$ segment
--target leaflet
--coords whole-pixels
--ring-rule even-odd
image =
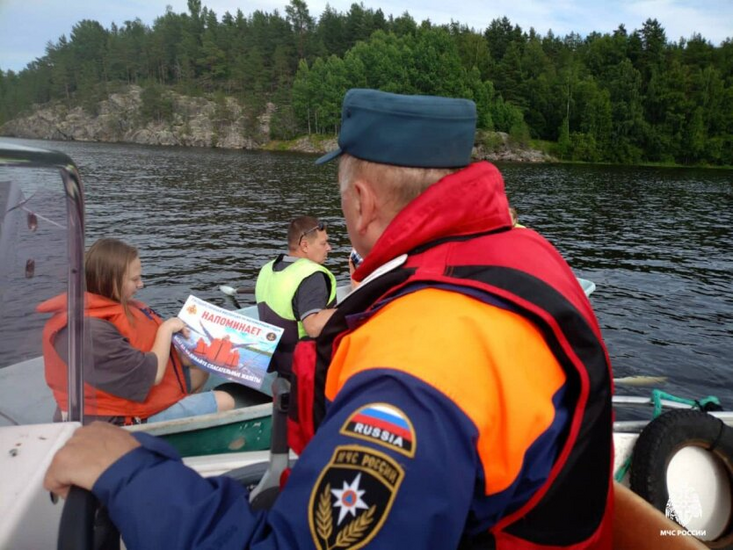
[[[174,335],[172,341],[177,350],[197,367],[258,390],[261,389],[270,361],[283,332],[282,328],[247,317],[239,313],[222,308],[191,295],[177,316],[188,326],[189,336],[187,340],[180,331]]]

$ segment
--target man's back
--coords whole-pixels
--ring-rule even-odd
[[[345,443],[344,435],[401,453],[410,452],[409,460],[398,459],[405,473],[389,515],[411,508],[412,498],[432,506],[429,517],[444,517],[445,540],[425,526],[426,542],[442,540],[447,549],[459,538],[494,537],[496,541],[517,538],[552,546],[573,542],[590,549],[608,544],[611,444],[610,369],[592,309],[567,264],[547,241],[531,230],[512,231],[498,170],[482,162],[454,175],[446,176],[402,210],[371,249],[362,269],[369,278],[340,305],[336,315],[317,343],[315,381],[324,379],[325,416],[307,450],[319,438],[329,449]],[[298,389],[302,388],[300,373],[311,370],[306,353],[297,355]],[[313,422],[322,417],[318,382],[314,382]],[[388,415],[391,429],[374,419],[383,407],[400,409]],[[453,504],[458,516],[449,515],[427,490]],[[323,471],[324,480],[338,484],[338,471],[332,466]],[[436,217],[432,213],[451,199],[451,209]],[[576,517],[576,525],[570,528],[559,516]],[[309,392],[297,396],[300,414]],[[401,265],[394,255],[407,250]],[[583,500],[567,497],[582,492]],[[460,194],[467,187],[478,193]],[[383,269],[393,259],[392,270]]]
[[[285,377],[290,375],[293,351],[298,340],[307,336],[303,321],[307,317],[333,305],[335,294],[335,278],[326,268],[306,258],[281,255],[264,266],[258,276],[255,292],[259,316],[262,321],[282,327],[284,331],[271,363],[270,371],[276,371]]]

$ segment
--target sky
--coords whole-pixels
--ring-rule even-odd
[[[550,30],[558,37],[574,32],[584,36],[591,32],[611,33],[622,23],[629,32],[641,28],[647,19],[656,18],[665,30],[668,41],[675,42],[698,33],[717,46],[727,38],[733,38],[733,0],[428,0],[363,0],[363,6],[397,17],[407,10],[418,23],[428,18],[435,24],[449,23],[453,20],[482,32],[492,20],[506,16],[513,24],[517,24],[526,32],[532,27],[542,36]],[[150,27],[156,18],[164,14],[168,4],[177,13],[187,12],[187,0],[0,0],[0,69],[19,71],[35,59],[44,56],[47,42],[57,42],[61,35],[69,36],[73,25],[83,19],[96,20],[108,29],[113,22],[119,24],[137,18]],[[239,8],[246,16],[257,10],[272,12],[277,9],[283,16],[287,0],[202,0],[202,5],[214,11],[220,19],[227,10],[234,15]],[[355,0],[305,0],[311,15],[318,18],[327,4],[344,14]]]

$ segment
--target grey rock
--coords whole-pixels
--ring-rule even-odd
[[[60,103],[36,105],[31,114],[8,121],[0,127],[0,135],[14,137],[40,139],[135,143],[139,144],[257,150],[267,148],[269,143],[270,121],[277,108],[273,103],[267,103],[264,112],[251,122],[245,106],[230,96],[216,102],[202,97],[183,96],[170,90],[163,92],[172,102],[174,113],[170,120],[144,122],[140,111],[143,104],[141,86],[131,85],[98,103],[94,115],[80,107],[69,108]],[[506,134],[494,133],[491,140],[481,139],[472,152],[475,160],[522,162],[546,162],[554,160],[543,152],[514,145]],[[325,139],[321,136],[305,136],[285,145],[288,150],[307,153],[321,153],[335,149],[337,145],[336,137]],[[483,144],[489,142],[493,144],[489,148]]]

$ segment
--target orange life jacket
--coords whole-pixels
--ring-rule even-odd
[[[290,445],[299,455],[325,417],[329,406],[348,379],[334,359],[345,337],[364,324],[385,304],[415,290],[425,288],[450,290],[520,315],[537,327],[566,375],[565,403],[572,403],[571,416],[561,449],[547,478],[530,499],[482,533],[467,537],[461,548],[489,548],[522,550],[610,548],[613,511],[612,466],[612,371],[595,314],[568,265],[547,241],[532,230],[512,231],[501,174],[489,163],[477,163],[444,178],[411,202],[390,224],[354,274],[356,281],[372,275],[371,279],[342,301],[316,340],[299,342],[294,355],[288,436]],[[383,266],[406,253],[405,262],[389,271]],[[373,274],[379,268],[383,273],[377,277]]]
[[[84,387],[85,415],[125,417],[125,424],[132,423],[134,419],[143,420],[169,407],[187,395],[185,380],[181,363],[172,350],[162,381],[151,388],[144,402],[138,402],[121,398],[96,388],[85,382]],[[129,302],[129,310],[134,323],[129,319],[120,303],[96,294],[85,293],[85,315],[112,323],[134,348],[147,352],[151,350],[159,327],[162,322],[159,316],[141,302],[133,301]],[[54,344],[56,336],[67,324],[66,294],[62,294],[40,304],[36,310],[41,313],[54,313],[43,329],[43,350],[46,380],[61,411],[66,412],[68,407],[67,366],[56,350]]]

